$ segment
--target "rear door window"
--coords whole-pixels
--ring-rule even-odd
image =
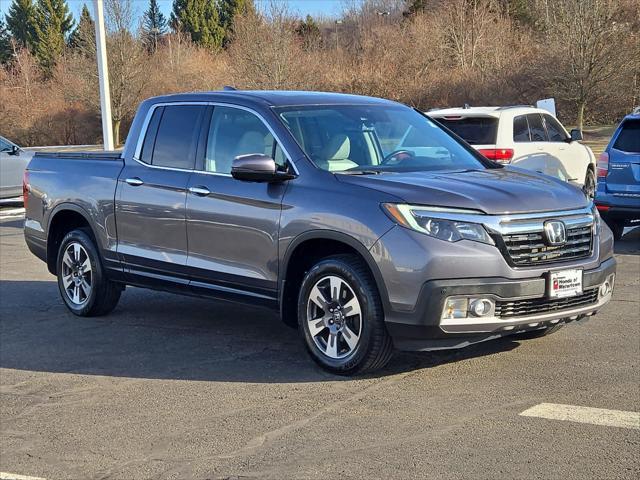
[[[536,113],[532,114],[528,114],[527,119],[529,124],[530,136],[532,142],[547,142],[548,140],[547,134],[540,114]]]
[[[172,168],[187,169],[193,169],[195,164],[195,156],[200,127],[200,123],[206,106],[198,105],[171,105],[164,107],[159,123],[151,160],[152,165]],[[145,157],[143,146],[143,158]]]
[[[462,118],[438,118],[437,121],[451,130],[471,145],[492,145],[496,143],[497,135],[498,119],[493,117],[466,117]]]
[[[626,120],[622,125],[621,130],[614,144],[613,148],[624,152],[640,154],[640,120],[634,120]]]
[[[545,114],[544,117],[545,122],[549,139],[549,141],[554,142],[563,142],[567,140],[567,136],[563,128],[560,124],[555,118],[550,115]]]
[[[515,116],[513,123],[513,138],[514,142],[529,142],[531,141],[529,133],[529,126],[525,115]]]

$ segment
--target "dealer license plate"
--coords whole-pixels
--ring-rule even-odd
[[[573,269],[569,270],[550,272],[548,285],[549,297],[554,298],[562,298],[574,296],[582,293],[582,283],[583,273],[581,269]]]

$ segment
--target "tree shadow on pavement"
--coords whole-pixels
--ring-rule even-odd
[[[308,356],[296,331],[284,326],[273,312],[234,304],[168,294],[128,287],[117,309],[106,317],[82,318],[70,314],[62,304],[54,281],[3,281],[0,286],[0,367],[30,371],[141,378],[264,383],[280,383],[349,380],[325,372],[315,365]],[[389,366],[374,376],[384,376],[510,350],[519,344],[514,341],[502,339],[455,351],[428,353],[397,353]]]

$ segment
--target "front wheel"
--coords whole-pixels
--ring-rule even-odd
[[[303,279],[298,300],[298,315],[299,329],[306,347],[312,358],[324,369],[339,375],[351,375],[379,369],[386,365],[391,357],[393,345],[384,323],[384,316],[380,297],[375,283],[366,265],[360,258],[354,255],[338,255],[322,260],[310,269]]]
[[[57,267],[58,284],[61,296],[66,305],[73,314],[80,316],[94,316],[105,315],[114,309],[120,298],[122,287],[108,279],[105,275],[97,249],[92,239],[85,230],[78,229],[70,232],[63,238],[58,252]]]

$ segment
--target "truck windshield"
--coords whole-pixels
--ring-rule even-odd
[[[408,107],[379,105],[314,105],[276,108],[276,111],[305,153],[319,168],[333,172],[354,173],[377,173],[387,171],[423,171],[485,169],[486,165],[465,147],[447,133],[434,122]]]

